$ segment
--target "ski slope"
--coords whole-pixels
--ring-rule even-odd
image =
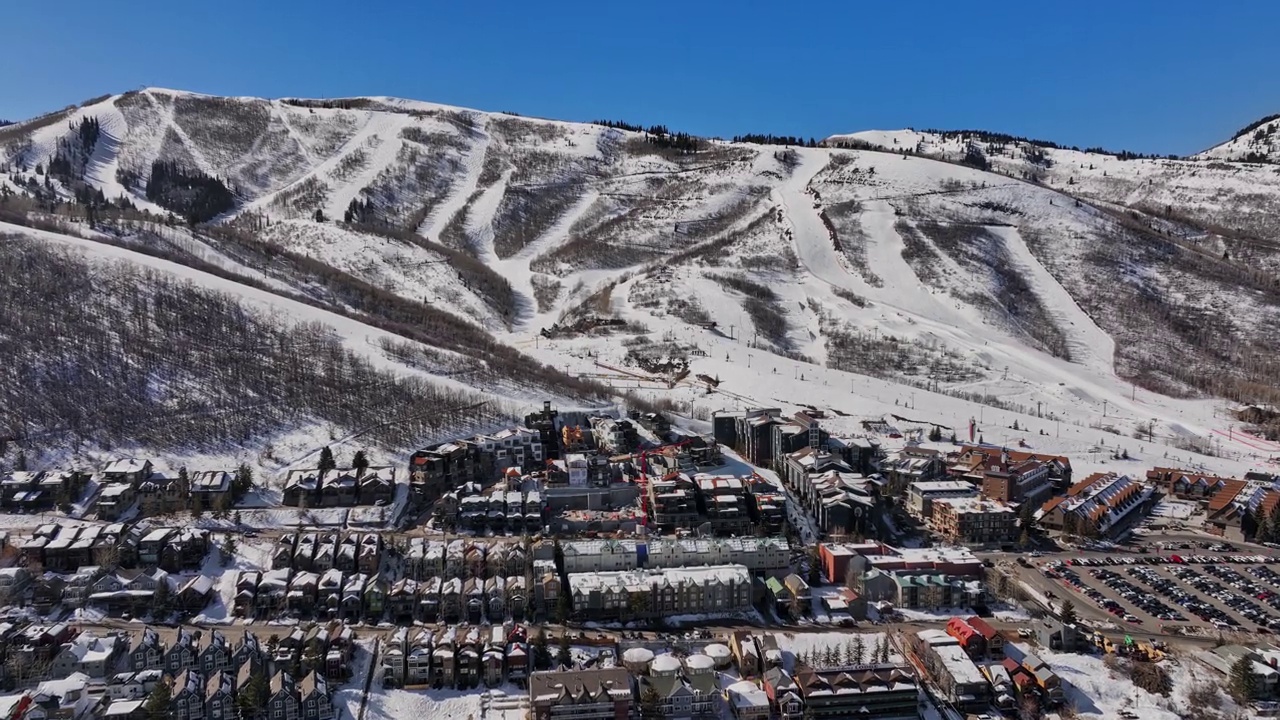
[[[1250,246],[1153,211],[1173,203],[1206,222],[1226,219],[1262,231],[1280,215],[1280,175],[1251,165],[1222,163],[1223,152],[1195,160],[1130,159],[1070,149],[1046,149],[1047,164],[1032,164],[1022,143],[984,144],[993,173],[957,165],[970,139],[956,135],[910,131],[873,131],[829,138],[871,144],[884,151],[764,146],[706,141],[693,155],[671,150],[642,133],[389,98],[351,98],[322,108],[249,98],[212,99],[222,118],[205,126],[177,101],[210,98],[173,90],[151,89],[77,108],[67,118],[98,117],[104,131],[84,179],[110,197],[131,192],[117,182],[118,169],[144,170],[157,159],[180,159],[213,176],[248,179],[243,203],[221,222],[260,221],[259,239],[414,302],[426,303],[488,328],[499,338],[556,367],[630,387],[595,363],[627,368],[629,346],[670,344],[689,354],[692,373],[722,378],[721,392],[709,395],[696,384],[637,383],[642,392],[683,402],[687,412],[750,404],[827,407],[864,420],[901,410],[958,429],[977,417],[988,438],[1073,453],[1122,443],[1131,455],[1161,458],[1180,437],[1217,438],[1232,458],[1194,460],[1237,470],[1273,453],[1272,447],[1224,429],[1220,402],[1171,398],[1135,388],[1116,373],[1122,350],[1145,346],[1144,329],[1098,315],[1091,285],[1134,286],[1207,317],[1233,310],[1241,337],[1259,342],[1280,317],[1272,300],[1192,266],[1131,254],[1124,278],[1093,277],[1117,243],[1111,209],[1135,209],[1162,234],[1203,245],[1206,256],[1251,251],[1259,268],[1280,260],[1261,240]],[[387,222],[413,217],[419,237],[438,243],[442,230],[465,206],[467,253],[511,283],[515,317],[501,317],[440,254],[403,239],[394,241],[336,223],[353,199],[371,196],[376,185]],[[880,340],[890,336],[916,352],[958,358],[970,377],[936,382],[940,393],[825,367],[832,327]],[[926,223],[972,229],[998,250],[1064,340],[1071,360],[1047,354],[1000,297],[1001,279],[979,256],[942,247],[943,239],[905,233]],[[627,330],[543,339],[539,332],[564,318],[594,314],[629,322]],[[750,297],[724,283],[726,278],[768,287],[785,332],[766,339]],[[831,242],[822,212],[854,203],[849,218],[863,253],[858,266]],[[379,334],[330,312],[346,340],[377,356]],[[50,152],[67,126],[62,121],[31,132],[28,159]],[[238,138],[224,126],[240,112],[266,118],[259,134]],[[191,254],[226,268],[238,262],[194,238],[180,238]],[[918,277],[908,241],[922,243],[935,254],[935,277]],[[560,284],[555,301],[544,312],[535,303],[534,279]],[[1025,411],[998,410],[947,394],[982,394]],[[275,278],[261,269],[241,268],[283,288],[308,278]],[[1133,430],[1155,420],[1156,443],[1136,441]],[[512,245],[511,226],[527,222],[538,228]],[[923,386],[937,379],[921,372],[900,378]],[[702,314],[677,312],[673,300],[695,303]],[[280,302],[282,297],[249,293],[252,302]],[[318,208],[331,222],[311,221]]]

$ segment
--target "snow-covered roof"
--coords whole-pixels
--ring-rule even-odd
[[[938,493],[955,493],[968,492],[977,493],[977,489],[972,483],[961,480],[940,480],[936,481],[916,481],[909,484],[909,489],[914,491],[921,495],[928,495]]]
[[[656,657],[651,661],[650,666],[651,671],[656,672],[678,672],[682,667],[680,660],[674,656],[669,654],[664,654]]]
[[[646,664],[654,660],[655,654],[647,648],[641,647],[633,647],[625,651],[622,656],[625,663],[632,664]]]
[[[78,664],[88,664],[108,661],[113,651],[114,642],[110,643],[103,639],[95,636],[91,633],[87,632],[82,634],[66,646],[65,650],[73,656]]]
[[[769,706],[769,700],[765,691],[757,686],[752,681],[742,680],[729,685],[726,690],[730,704],[735,708],[760,708]]]
[[[933,647],[934,653],[938,656],[946,670],[957,685],[981,684],[986,682],[986,678],[965,651],[957,645],[941,645]]]
[[[611,591],[618,592],[643,591],[656,586],[719,583],[750,584],[750,572],[744,565],[721,565],[717,566],[670,568],[664,569],[582,573],[569,573],[569,586],[575,594],[586,594],[594,591],[607,592]]]
[[[731,657],[731,651],[729,647],[723,644],[717,643],[713,643],[705,647],[703,652],[714,660],[723,660]]]
[[[687,657],[685,661],[686,667],[692,670],[708,670],[714,667],[714,662],[712,658],[705,654],[694,654]]]
[[[139,458],[122,458],[111,461],[103,470],[104,473],[132,473],[141,472],[145,467],[147,461]]]
[[[1001,502],[993,501],[977,497],[943,497],[933,499],[936,513],[936,508],[947,507],[957,514],[1005,514],[1012,515],[1016,512],[1012,506]]]

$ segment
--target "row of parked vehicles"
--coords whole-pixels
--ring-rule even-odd
[[[1163,576],[1148,568],[1130,568],[1129,574],[1177,604],[1189,613],[1206,622],[1225,619],[1226,615],[1212,605],[1204,602],[1199,598],[1183,589],[1180,584]],[[1184,621],[1185,617],[1180,613],[1176,613],[1175,621]]]
[[[1231,606],[1235,605],[1230,594],[1218,583],[1204,576],[1198,571],[1188,567],[1179,567],[1172,571],[1175,577],[1203,594],[1213,597]],[[1188,606],[1190,611],[1202,620],[1220,629],[1240,628],[1241,624],[1236,618],[1212,604],[1193,599],[1194,605]],[[1267,621],[1262,621],[1258,626],[1269,632]]]
[[[1160,600],[1148,592],[1142,590],[1111,570],[1097,569],[1092,571],[1093,576],[1115,591],[1121,596],[1148,614],[1163,621],[1178,622],[1185,622],[1186,618],[1182,613]],[[1136,577],[1135,573],[1142,571],[1154,574],[1149,568],[1129,568],[1130,575]],[[1125,619],[1131,622],[1140,623],[1139,619],[1126,616]]]
[[[1047,577],[1062,580],[1073,587],[1079,592],[1097,604],[1103,609],[1129,622],[1137,624],[1142,621],[1128,611],[1118,602],[1107,597],[1099,591],[1091,587],[1073,570],[1060,561],[1055,561],[1048,562],[1043,568],[1043,574]]]
[[[1258,555],[1229,555],[1225,556],[1211,555],[1175,555],[1165,556],[1155,555],[1089,557],[1069,559],[1065,561],[1067,565],[1090,567],[1133,565],[1190,564],[1246,564],[1274,561],[1270,557]]]

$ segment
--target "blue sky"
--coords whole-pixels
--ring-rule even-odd
[[[0,64],[0,118],[21,119],[97,95],[148,85],[231,95],[327,97],[380,94],[570,120],[613,118],[721,137],[750,132],[821,136],[867,128],[984,128],[1075,144],[1160,153],[1190,153],[1213,144],[1260,116],[1280,112],[1280,73],[1275,72],[1274,31],[1280,24],[1280,2],[1245,0],[1210,3],[1176,0],[955,3],[840,0],[784,3],[741,0],[627,3],[568,0],[541,2],[348,1],[232,0],[204,3],[145,0],[17,0],[5,4],[3,60]]]

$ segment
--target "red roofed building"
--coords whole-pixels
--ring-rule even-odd
[[[957,640],[961,648],[972,658],[976,660],[984,658],[987,653],[985,639],[981,634],[964,619],[957,617],[952,617],[946,625],[946,633]]]
[[[1127,476],[1113,473],[1096,473],[1070,487],[1065,496],[1054,498],[1045,503],[1037,514],[1040,524],[1046,528],[1081,535],[1114,538],[1121,536],[1149,509],[1153,495],[1153,490]]]
[[[1273,483],[1265,483],[1229,480],[1219,492],[1209,501],[1206,528],[1209,532],[1234,541],[1244,541],[1253,538],[1256,534],[1259,523],[1267,521],[1280,503],[1280,485]]]
[[[1002,659],[1004,655],[1004,636],[982,618],[974,616],[967,619],[967,624],[975,630],[984,638],[987,656],[992,659]]]
[[[1230,483],[1239,482],[1234,478],[1227,478],[1179,469],[1156,467],[1146,473],[1147,483],[1162,490],[1167,494],[1185,498],[1205,499],[1215,497]]]
[[[1070,461],[1064,457],[1043,455],[984,446],[964,446],[957,461],[948,468],[948,474],[954,478],[967,480],[981,487],[983,496],[995,500],[1018,503],[1026,501],[1041,503],[1051,495],[1057,482],[1070,482]]]

